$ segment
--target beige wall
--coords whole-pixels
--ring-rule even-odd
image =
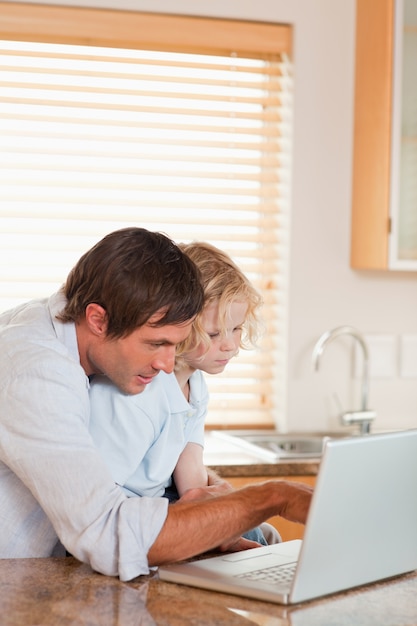
[[[330,346],[324,356],[320,372],[313,373],[310,365],[311,351],[318,336],[327,329],[343,324],[353,325],[366,334],[377,333],[396,340],[405,334],[417,335],[417,273],[401,273],[354,271],[349,268],[353,89],[355,0],[210,0],[110,0],[92,0],[49,3],[54,4],[71,4],[145,11],[155,11],[293,23],[295,28],[294,53],[296,84],[294,142],[288,342],[287,419],[281,426],[291,429],[326,429],[338,426],[337,409],[333,394],[338,395],[344,409],[359,406],[358,380],[352,382],[351,352],[347,342],[339,340]],[[379,412],[375,429],[417,427],[417,378],[400,378],[396,362],[395,374],[388,378],[372,378],[370,382],[370,405]]]

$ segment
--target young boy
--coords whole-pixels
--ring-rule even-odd
[[[207,412],[209,397],[203,373],[213,375],[221,373],[240,349],[255,346],[259,328],[258,312],[261,305],[261,298],[250,282],[227,254],[207,243],[197,242],[179,246],[200,270],[204,291],[205,303],[202,311],[195,320],[192,333],[180,347],[175,366],[175,373],[169,374],[160,373],[141,395],[128,396],[122,394],[106,379],[97,376],[92,382],[90,391],[91,409],[90,431],[97,446],[101,451],[116,482],[131,496],[166,496],[173,502],[190,490],[205,488],[207,495],[232,490],[231,486],[207,470],[203,463],[204,423]],[[267,543],[260,528],[256,528],[243,536],[259,543]],[[268,542],[272,543],[280,540],[279,534],[266,523],[262,528],[268,532]]]

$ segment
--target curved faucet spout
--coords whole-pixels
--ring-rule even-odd
[[[367,408],[369,383],[369,351],[363,335],[353,327],[348,325],[335,328],[322,334],[316,343],[313,350],[312,357],[312,363],[315,370],[319,370],[319,363],[325,347],[329,343],[338,337],[344,335],[350,335],[358,341],[361,347],[363,354],[363,368],[361,398],[361,407],[360,411],[344,413],[341,417],[344,424],[360,423],[362,433],[369,433],[370,429],[370,422],[374,419],[375,413]]]

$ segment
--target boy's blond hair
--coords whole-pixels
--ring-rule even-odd
[[[204,307],[216,301],[219,306],[220,325],[219,332],[225,332],[227,327],[227,319],[231,304],[236,301],[248,303],[248,307],[242,329],[240,348],[247,349],[255,346],[261,330],[261,322],[259,316],[259,311],[262,304],[262,298],[249,280],[234,262],[228,254],[209,243],[196,241],[188,244],[179,244],[179,248],[194,262],[200,272],[204,293]],[[201,326],[202,311],[194,321],[192,332],[179,348],[178,356],[183,355],[202,343],[209,347],[211,339]]]

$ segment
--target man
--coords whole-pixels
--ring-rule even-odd
[[[81,258],[70,273],[62,290],[47,300],[33,301],[0,315],[0,557],[44,557],[59,553],[62,546],[77,558],[101,573],[127,580],[149,572],[149,567],[193,556],[221,545],[246,547],[237,541],[240,535],[276,513],[294,521],[305,522],[312,491],[304,485],[274,481],[229,493],[221,482],[200,490],[190,490],[178,503],[169,507],[167,498],[127,497],[115,483],[89,435],[89,377],[98,373],[104,374],[126,394],[140,393],[160,370],[173,371],[176,346],[188,336],[193,320],[203,306],[203,292],[197,269],[172,241],[163,235],[138,228],[128,228],[107,235]]]

